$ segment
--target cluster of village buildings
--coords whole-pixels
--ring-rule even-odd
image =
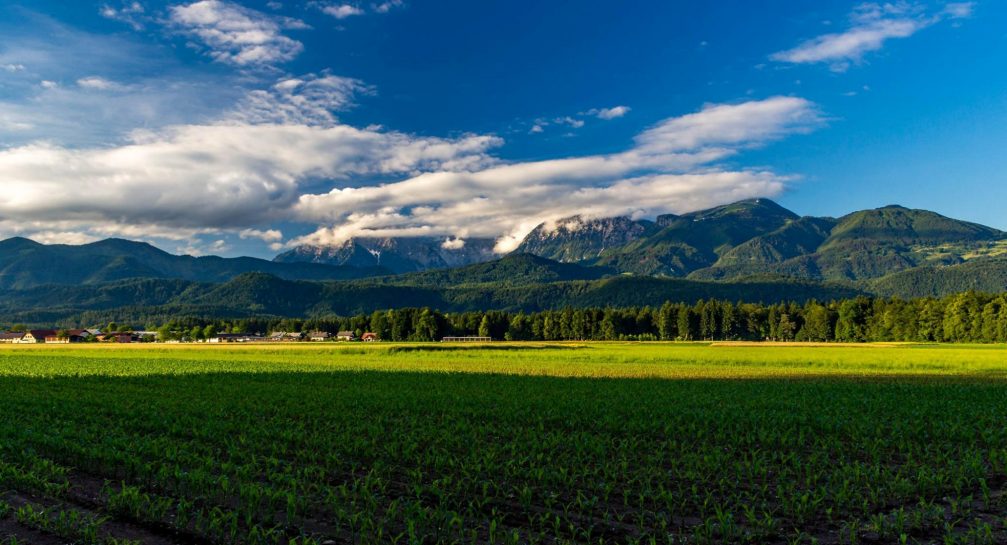
[[[318,331],[309,333],[295,332],[275,332],[267,336],[263,336],[243,334],[217,334],[204,342],[215,343],[242,342],[299,342],[354,341],[373,342],[379,340],[375,333],[366,332],[358,337],[353,331],[341,331],[335,334],[328,332]]]
[[[156,339],[156,332],[104,333],[96,329],[74,329],[68,330],[35,329],[17,332],[6,332],[0,333],[0,343],[9,344],[38,344],[42,343],[55,344],[66,344],[92,341],[107,342],[141,342],[146,337],[150,340]]]
[[[0,344],[64,344],[90,342],[130,343],[159,341],[158,333],[154,331],[144,331],[105,333],[97,329],[74,329],[68,330],[35,329],[18,332],[0,332]],[[278,342],[314,342],[337,341],[356,341],[371,342],[379,340],[376,334],[368,332],[358,336],[353,331],[341,331],[335,334],[320,331],[311,333],[289,332],[275,332],[267,336],[259,335],[222,333],[197,342],[217,343]],[[179,343],[184,341],[167,341]]]

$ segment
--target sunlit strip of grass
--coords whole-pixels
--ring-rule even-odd
[[[1007,349],[966,346],[824,346],[806,347],[784,346],[709,346],[698,344],[573,343],[525,345],[501,345],[455,348],[438,345],[363,345],[195,347],[40,347],[0,350],[0,375],[48,377],[63,376],[115,376],[174,375],[239,372],[244,373],[364,371],[405,371],[611,378],[730,379],[789,377],[888,377],[892,376],[973,377],[1001,380],[1007,373]]]

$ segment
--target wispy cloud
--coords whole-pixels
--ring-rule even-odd
[[[200,41],[210,56],[216,61],[241,66],[271,65],[290,61],[302,52],[303,44],[285,35],[283,30],[307,28],[307,24],[295,19],[271,15],[234,3],[221,0],[203,0],[189,4],[170,7],[170,24],[179,31]]]
[[[122,86],[116,82],[97,76],[88,76],[77,80],[77,85],[82,88],[87,89],[104,91],[120,89]]]
[[[382,14],[387,13],[396,8],[404,6],[403,0],[391,0],[370,4],[368,9],[364,4],[358,3],[336,2],[314,0],[307,5],[313,6],[322,12],[337,19],[342,20],[351,17],[364,15],[368,12]]]
[[[165,46],[147,41],[147,36],[131,33],[100,34],[73,28],[48,18],[38,17],[31,26],[0,23],[0,32],[8,40],[0,51],[0,66],[8,64],[23,65],[25,69],[9,73],[0,70],[4,88],[0,101],[0,116],[21,128],[17,131],[0,131],[0,147],[15,146],[41,139],[66,146],[101,145],[119,141],[123,134],[138,127],[149,129],[219,117],[222,109],[229,107],[246,94],[247,77],[240,81],[241,75],[222,73],[214,67],[196,65],[186,68]]]
[[[861,62],[865,54],[880,50],[888,40],[910,37],[921,30],[947,19],[959,19],[971,16],[975,3],[967,2],[946,4],[941,11],[930,13],[920,4],[901,1],[892,3],[865,3],[857,6],[851,14],[849,28],[842,32],[825,34],[808,40],[791,49],[770,55],[772,60],[790,64],[828,63],[831,69],[838,72],[846,71],[852,64]]]
[[[302,77],[282,79],[267,90],[253,90],[242,99],[230,117],[242,122],[255,124],[264,123],[313,125],[314,126],[331,126],[337,123],[335,112],[346,110],[354,105],[355,98],[359,95],[372,93],[373,89],[359,80],[326,74],[320,76],[311,74]]]
[[[356,6],[349,4],[343,4],[339,5],[326,5],[321,8],[322,12],[338,19],[344,19],[353,16],[361,15],[365,14],[364,10]]]
[[[602,108],[589,110],[586,114],[591,115],[603,120],[611,120],[625,116],[631,109],[631,107],[620,105],[609,108]]]
[[[539,134],[543,133],[551,126],[560,127],[570,129],[579,129],[584,127],[587,123],[587,118],[595,118],[603,120],[610,120],[622,117],[627,114],[631,109],[627,106],[617,106],[610,108],[595,108],[572,115],[562,116],[551,118],[537,118],[531,123],[531,127],[528,131],[529,134]],[[569,135],[574,133],[567,132]]]
[[[147,16],[144,6],[140,2],[134,1],[131,2],[121,2],[118,7],[108,4],[103,4],[99,10],[99,12],[103,17],[125,23],[131,26],[135,30],[143,30]]]
[[[393,9],[403,7],[405,4],[404,0],[387,0],[382,2],[376,3],[372,5],[373,10],[378,13],[387,13]]]

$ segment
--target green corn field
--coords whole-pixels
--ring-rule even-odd
[[[1007,351],[1003,346],[883,345],[842,346],[640,343],[495,344],[466,346],[423,344],[240,346],[7,347],[0,350],[0,544],[460,544],[893,543],[988,544],[1007,543]]]

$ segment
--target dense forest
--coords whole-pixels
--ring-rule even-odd
[[[309,319],[249,319],[229,320],[190,318],[169,320],[157,327],[164,338],[197,340],[222,332],[263,334],[274,331],[338,331],[373,332],[386,341],[434,341],[446,336],[478,335],[503,340],[758,340],[824,342],[881,342],[885,341],[1007,343],[1007,294],[991,295],[971,291],[947,297],[911,299],[858,297],[824,303],[809,301],[805,303],[754,304],[715,300],[700,301],[693,304],[667,302],[657,307],[617,308],[575,308],[527,313],[498,311],[444,313],[428,308],[402,308],[352,316]]]

